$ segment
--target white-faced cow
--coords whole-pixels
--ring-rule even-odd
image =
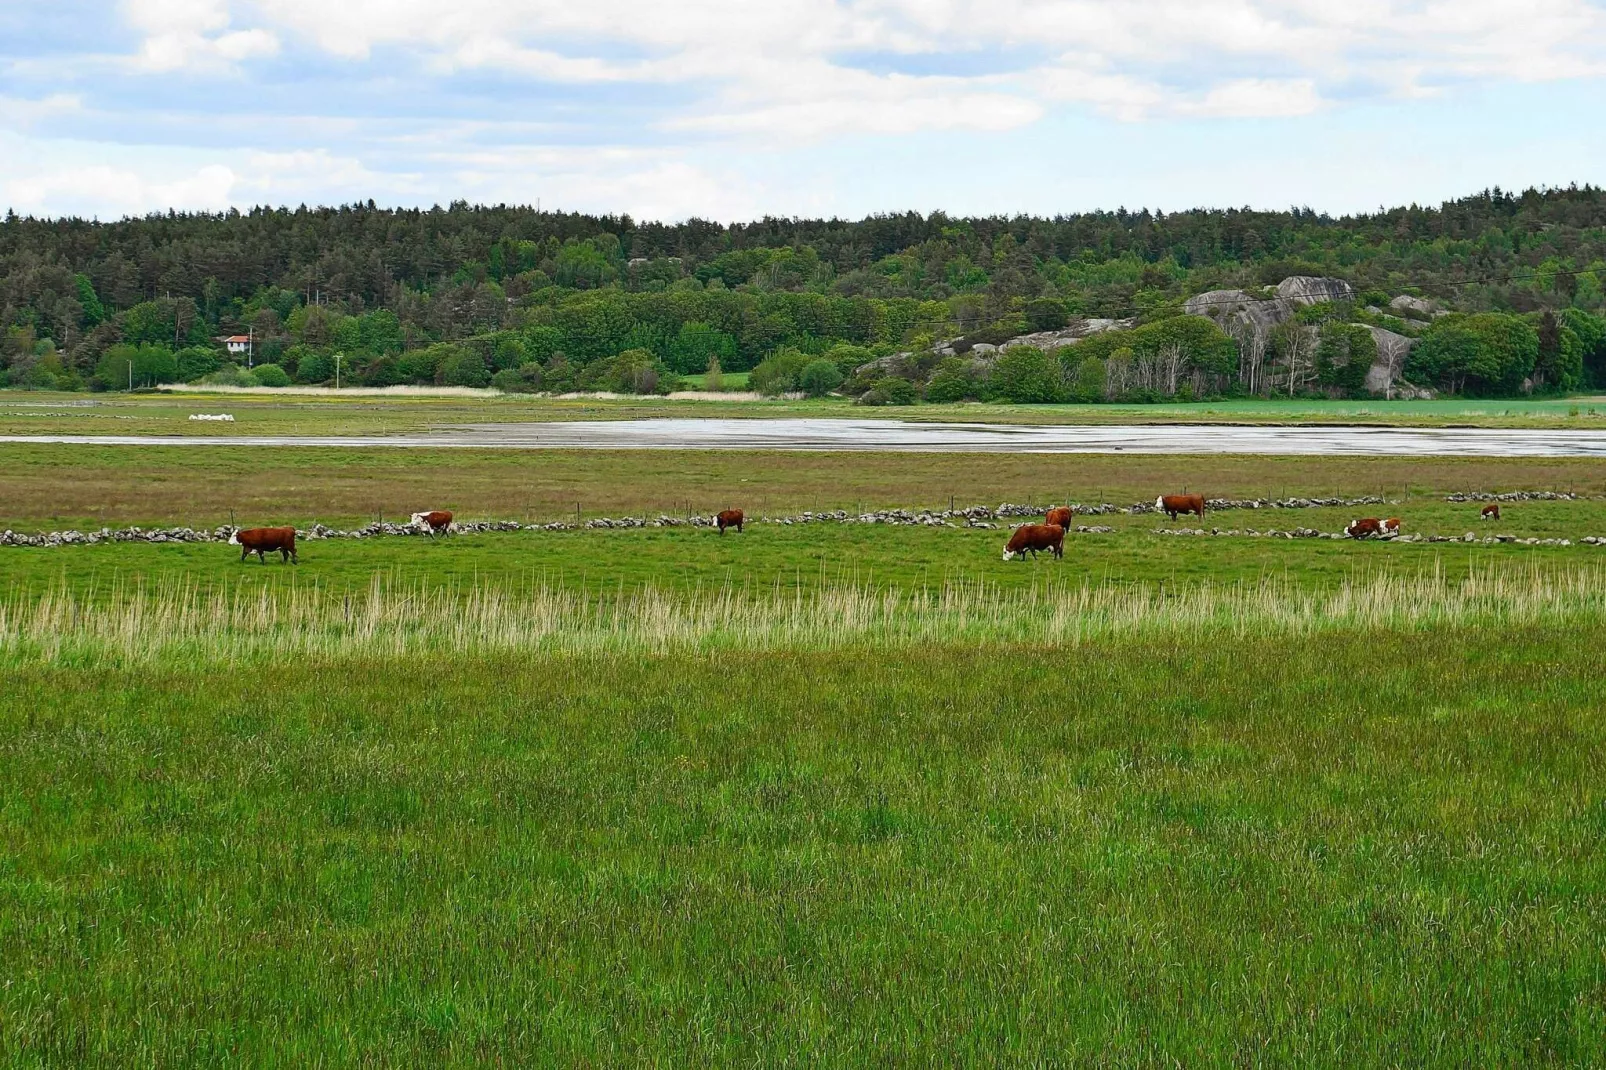
[[[237,530],[230,536],[229,543],[242,547],[241,563],[252,553],[256,553],[260,563],[265,564],[264,553],[277,551],[281,553],[281,562],[298,563],[295,540],[296,532],[294,527],[275,527]]]
[[[415,527],[425,531],[432,537],[449,533],[451,529],[454,515],[451,511],[436,510],[432,511],[415,513],[411,515],[410,523]]]
[[[1197,514],[1202,523],[1205,517],[1206,501],[1203,495],[1196,494],[1185,494],[1181,495],[1164,495],[1157,498],[1155,507],[1157,512],[1165,512],[1173,522],[1178,515]]]
[[[1050,550],[1057,559],[1063,556],[1064,527],[1053,524],[1027,524],[1019,527],[1012,534],[1003,553],[1003,561],[1009,561],[1013,555],[1023,559],[1029,551],[1035,559],[1038,550]]]

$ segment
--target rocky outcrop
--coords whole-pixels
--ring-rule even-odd
[[[1277,287],[1278,297],[1296,305],[1305,306],[1332,301],[1352,301],[1356,295],[1355,288],[1345,280],[1327,277],[1305,276],[1291,276],[1282,280]]]
[[[1407,295],[1401,295],[1390,301],[1389,308],[1398,314],[1423,319],[1429,319],[1440,313],[1436,303],[1430,300]]]
[[[1431,390],[1414,386],[1402,377],[1407,357],[1416,340],[1381,327],[1367,326],[1376,344],[1377,356],[1366,377],[1364,385],[1368,393],[1401,399],[1431,399],[1437,395]]]
[[[1075,344],[1088,336],[1111,330],[1129,329],[1136,323],[1135,319],[1086,318],[1078,320],[1059,330],[1029,333],[1012,338],[1002,343],[998,348],[1003,351],[1018,346],[1028,346],[1047,351]]]

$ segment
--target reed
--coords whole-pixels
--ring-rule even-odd
[[[667,653],[724,650],[829,650],[857,646],[896,648],[933,643],[1075,645],[1111,637],[1214,633],[1234,636],[1550,623],[1606,617],[1606,571],[1596,566],[1562,572],[1510,565],[1452,577],[1437,569],[1414,576],[1381,574],[1311,591],[1284,577],[1232,584],[1037,583],[1025,589],[1005,589],[979,581],[910,590],[842,582],[803,592],[729,587],[675,591],[653,586],[597,592],[543,584],[442,587],[379,574],[365,587],[336,589],[320,585],[239,586],[178,581],[78,592],[61,585],[39,592],[15,589],[0,605],[0,656],[13,663],[147,662],[166,660],[239,661],[311,656],[385,656],[522,651]]]

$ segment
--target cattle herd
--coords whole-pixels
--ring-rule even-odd
[[[1074,513],[1070,506],[1056,506],[1047,510],[1043,523],[1022,524],[1012,532],[1003,553],[1003,560],[1035,558],[1039,551],[1049,551],[1056,558],[1062,558],[1064,537],[1070,528]],[[230,544],[240,546],[242,564],[254,552],[265,565],[265,553],[280,552],[282,563],[298,564],[295,527],[268,527],[236,530],[229,540]],[[1157,497],[1155,504],[1156,513],[1163,512],[1173,521],[1180,515],[1195,515],[1204,520],[1207,499],[1201,494],[1176,494]],[[1344,528],[1344,535],[1353,539],[1387,538],[1399,535],[1402,521],[1396,517],[1381,519],[1368,517],[1354,520]],[[448,535],[452,530],[454,514],[444,509],[411,514],[410,524],[432,537]],[[730,528],[739,533],[743,531],[744,513],[739,508],[718,512],[715,523],[721,536]],[[1481,508],[1481,519],[1499,521],[1500,505],[1489,503]]]

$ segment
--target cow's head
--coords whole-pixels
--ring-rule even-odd
[[[1163,496],[1158,496],[1155,503],[1155,507],[1157,511],[1162,511],[1164,508],[1164,501]]]
[[[1003,551],[1002,560],[1005,562],[1009,562],[1012,558],[1012,552],[1007,548]]]
[[[410,523],[414,526],[419,527],[423,527],[427,525],[426,517],[427,513],[422,512],[411,514]]]
[[[239,545],[239,532],[237,528],[231,532],[228,540],[228,544],[233,545]]]

